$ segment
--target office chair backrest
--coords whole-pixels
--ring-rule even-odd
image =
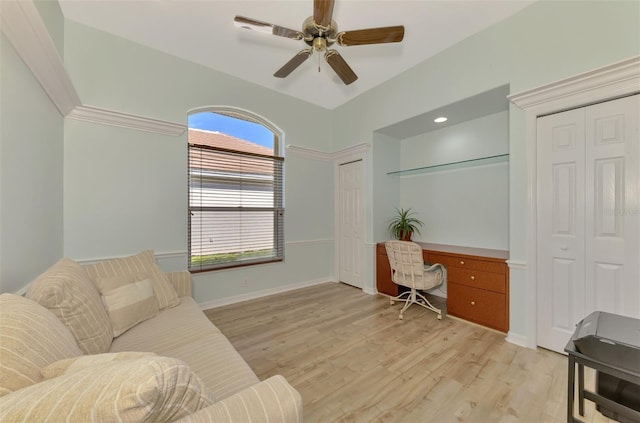
[[[397,284],[414,288],[422,289],[424,277],[424,263],[422,249],[419,245],[413,242],[405,241],[394,241],[386,241],[385,246],[392,271],[392,281]]]

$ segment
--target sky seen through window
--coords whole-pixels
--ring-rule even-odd
[[[274,134],[267,128],[260,124],[224,115],[211,112],[201,112],[188,115],[188,128],[205,130],[222,133],[265,146],[273,150],[274,146]]]

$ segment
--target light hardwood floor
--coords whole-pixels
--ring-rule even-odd
[[[337,283],[329,283],[205,311],[206,315],[229,339],[261,380],[281,373],[303,396],[305,422],[566,422],[567,359],[562,355],[542,349],[527,349],[505,342],[505,335],[461,320],[446,316],[439,322],[434,313],[415,305],[409,308],[402,321],[397,318],[401,303],[390,306],[387,297],[365,295],[361,290]],[[585,422],[609,422],[587,402]],[[592,375],[587,375],[587,385],[594,383]]]

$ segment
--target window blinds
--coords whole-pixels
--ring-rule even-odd
[[[283,260],[284,255],[283,210],[283,158],[201,145],[189,144],[189,270],[198,271]]]

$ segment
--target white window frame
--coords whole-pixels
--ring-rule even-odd
[[[247,259],[208,265],[192,265],[191,220],[193,209],[203,210],[190,204],[191,182],[189,155],[187,159],[188,193],[187,203],[188,215],[188,268],[190,272],[195,273],[275,262],[284,261],[284,153],[284,133],[276,125],[259,115],[243,109],[225,106],[213,106],[190,110],[189,115],[207,112],[218,114],[259,124],[266,128],[274,134],[274,152],[273,156],[281,159],[282,170],[280,179],[279,196],[274,196],[274,207],[269,209],[279,214],[278,222],[274,222],[273,239],[277,253],[275,257],[251,259]],[[257,211],[252,208],[242,208],[242,211]],[[240,151],[234,154],[246,154],[249,158],[252,153],[244,153]],[[238,211],[237,207],[228,211]],[[222,209],[214,207],[209,209]]]

